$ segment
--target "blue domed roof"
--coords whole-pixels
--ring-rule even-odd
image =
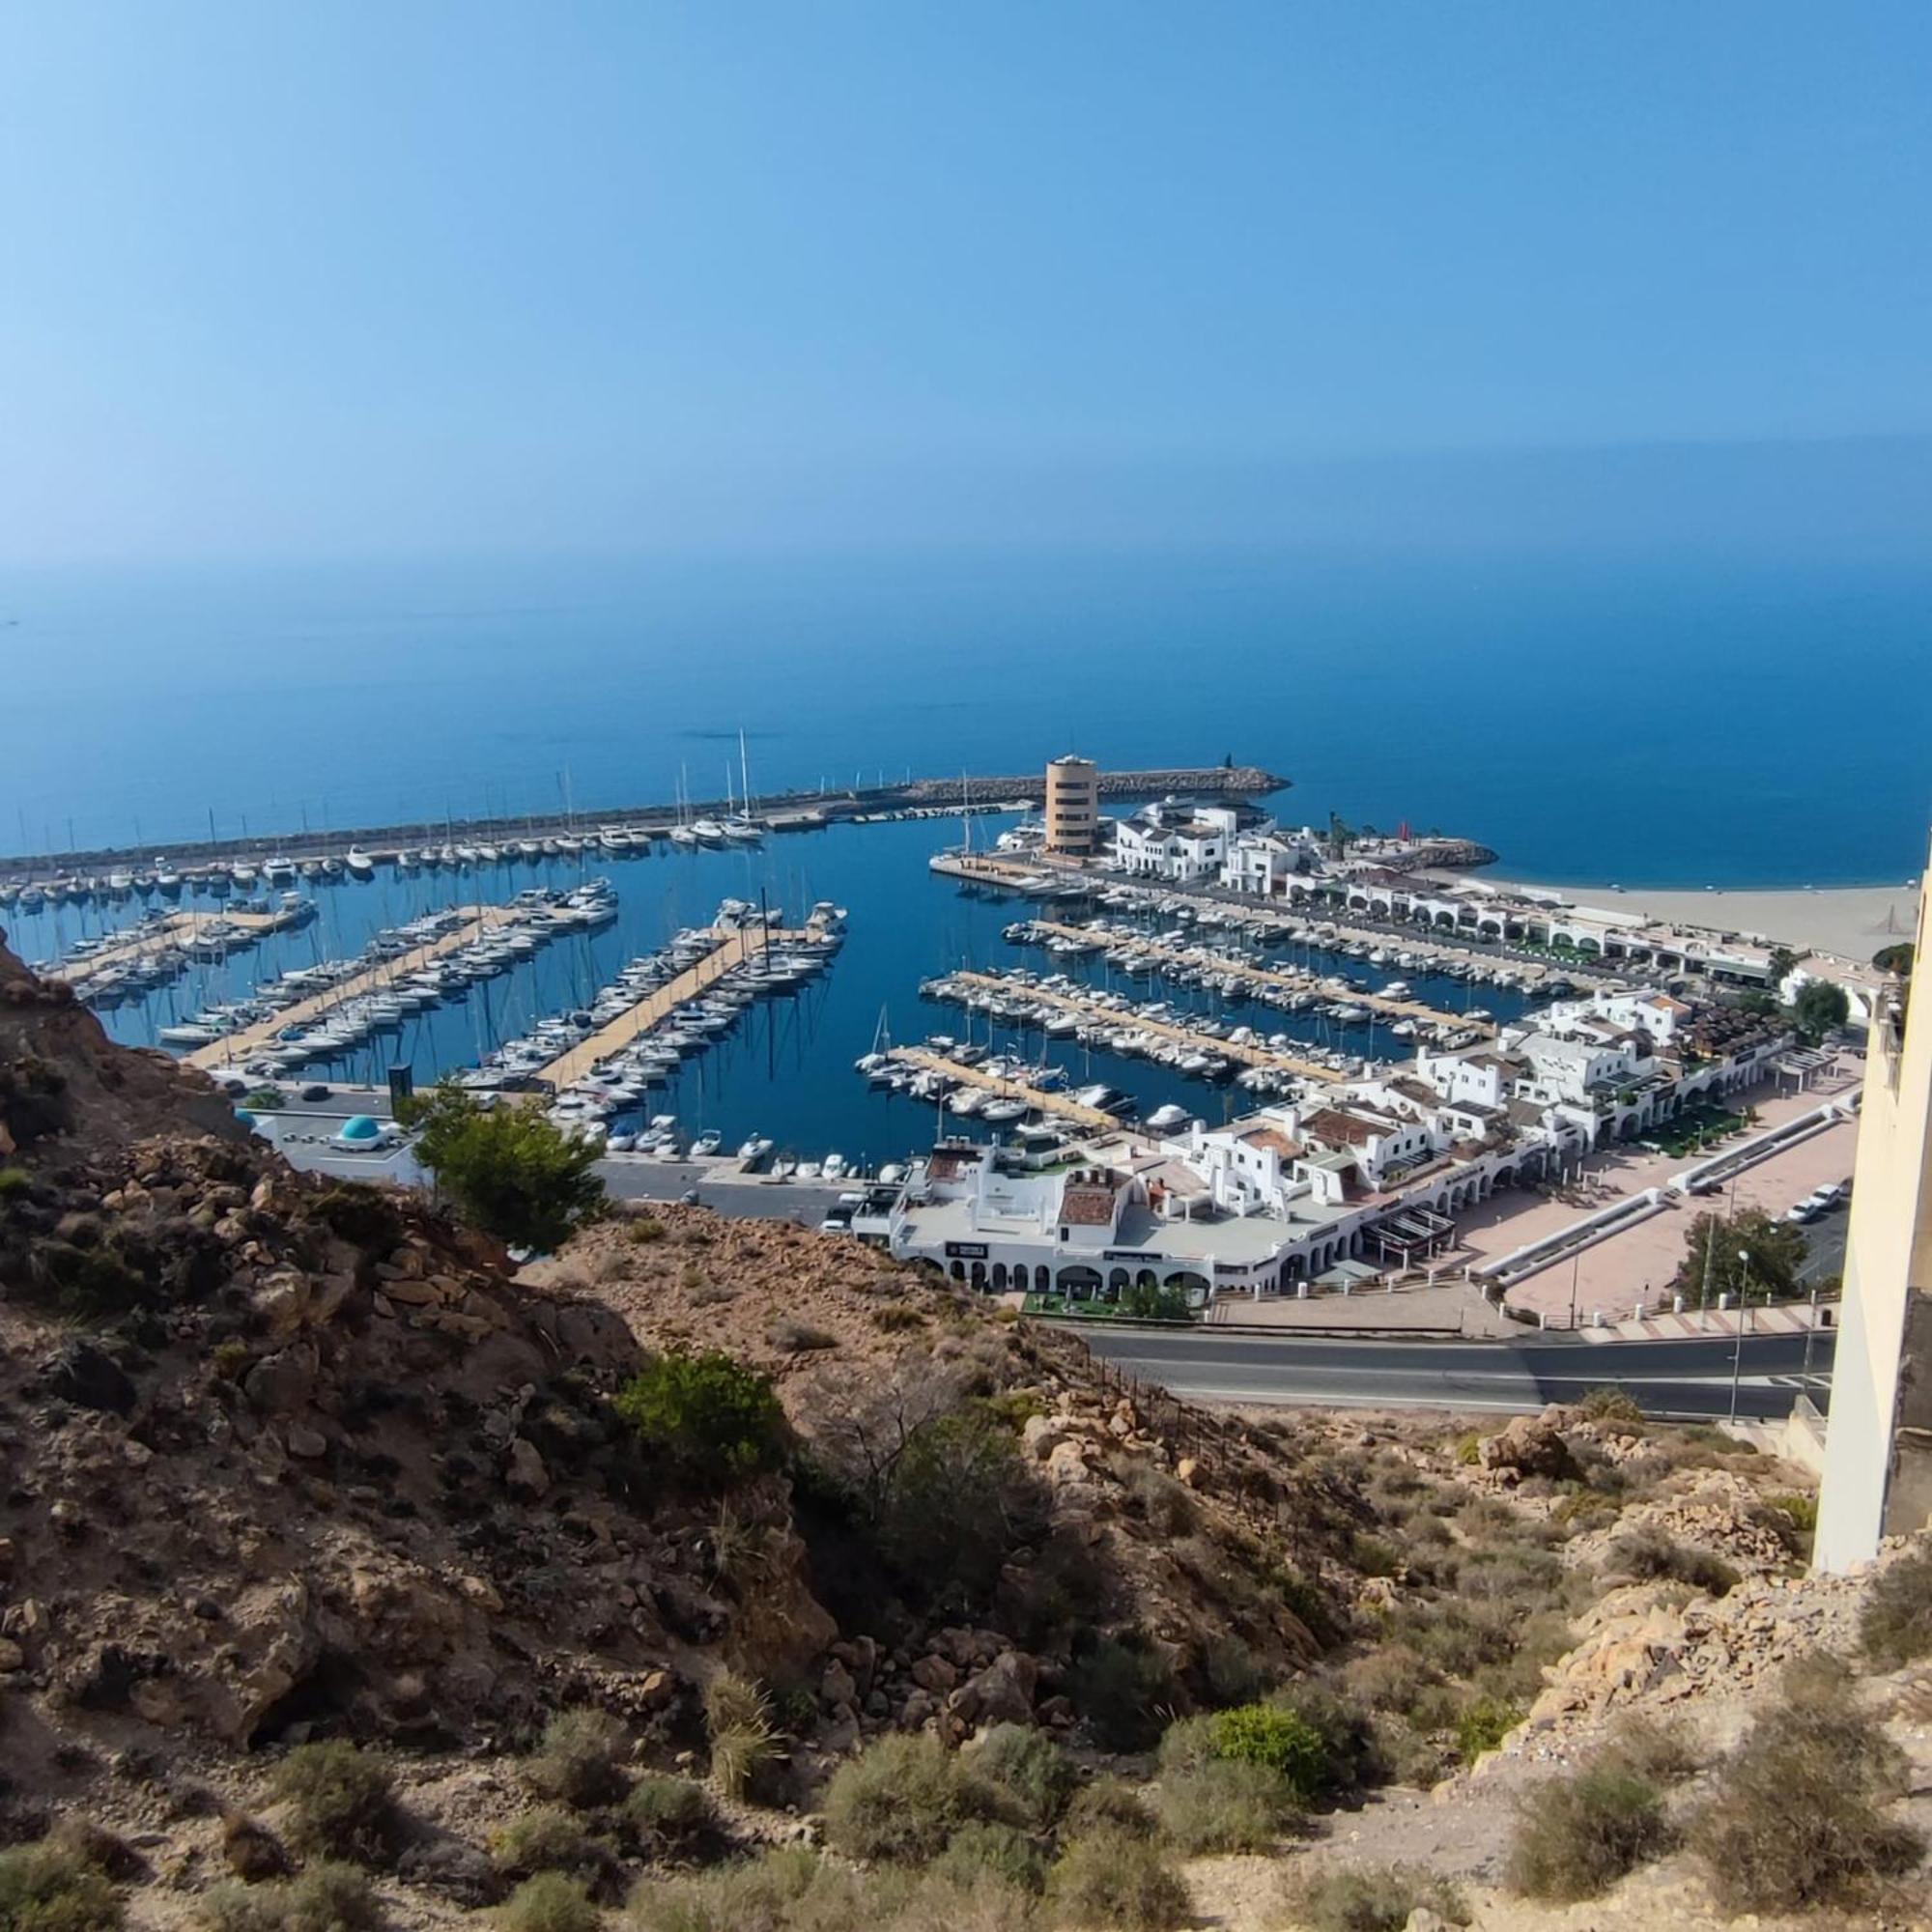
[[[335,1137],[340,1141],[360,1144],[375,1141],[380,1137],[381,1129],[377,1120],[365,1115],[358,1115],[347,1119]]]

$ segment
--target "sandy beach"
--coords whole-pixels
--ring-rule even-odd
[[[1771,890],[1658,891],[1638,888],[1617,891],[1607,884],[1563,884],[1513,882],[1477,873],[1465,875],[1508,890],[1557,895],[1577,904],[1614,910],[1619,915],[1756,935],[1802,950],[1828,952],[1857,964],[1868,964],[1874,952],[1890,942],[1912,939],[1918,919],[1918,891],[1916,884],[1885,887]]]

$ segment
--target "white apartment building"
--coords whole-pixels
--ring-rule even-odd
[[[1239,830],[1239,812],[1233,807],[1202,806],[1171,799],[1144,807],[1116,823],[1113,847],[1118,867],[1131,875],[1182,883],[1219,881],[1230,847]]]

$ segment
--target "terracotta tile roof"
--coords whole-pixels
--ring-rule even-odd
[[[1310,1139],[1353,1146],[1369,1136],[1386,1133],[1388,1124],[1340,1108],[1326,1107],[1304,1119],[1301,1123],[1304,1132]]]
[[[1114,1219],[1114,1189],[1110,1183],[1078,1182],[1070,1182],[1064,1188],[1059,1218],[1063,1224],[1088,1226],[1108,1226]]]

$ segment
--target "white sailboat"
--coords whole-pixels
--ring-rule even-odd
[[[745,734],[741,726],[740,733],[740,796],[737,810],[725,818],[723,829],[727,839],[738,843],[749,844],[760,842],[764,828],[752,818]],[[727,795],[730,787],[730,775],[727,763]]]

